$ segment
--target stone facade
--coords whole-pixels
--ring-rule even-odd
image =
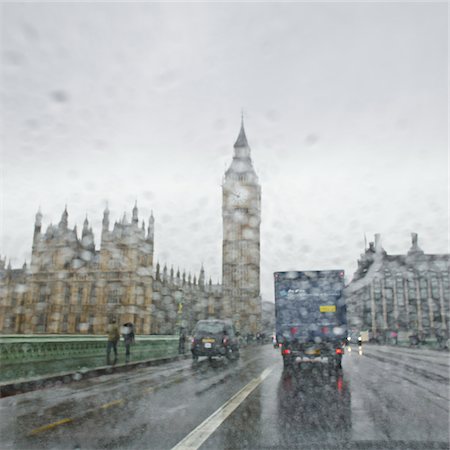
[[[134,322],[138,334],[171,334],[183,327],[189,332],[198,320],[210,317],[235,318],[238,330],[255,334],[261,327],[260,272],[259,268],[261,192],[250,158],[250,152],[242,125],[234,150],[233,162],[225,175],[223,186],[223,285],[206,282],[203,266],[198,277],[188,274],[154,265],[154,218],[152,213],[146,229],[145,223],[139,221],[137,204],[132,210],[131,221],[127,221],[126,215],[111,228],[108,207],[103,214],[100,248],[96,250],[93,232],[86,217],[80,237],[76,227],[69,228],[67,207],[63,212],[59,223],[42,231],[42,213],[37,213],[34,227],[31,264],[20,269],[13,269],[0,259],[0,333],[104,334],[109,319],[114,318],[120,323]]]
[[[50,225],[45,233],[41,232],[41,214],[37,213],[34,231],[31,266],[13,270],[0,265],[0,328],[3,333],[47,333],[62,334],[69,333],[104,334],[109,319],[116,318],[118,323],[133,322],[139,334],[171,334],[181,326],[191,329],[197,320],[220,313],[221,286],[205,284],[205,273],[202,267],[199,277],[177,273],[164,267],[161,274],[159,263],[153,273],[154,219],[152,214],[147,230],[144,224],[139,225],[137,206],[134,206],[132,220],[129,224],[125,217],[109,230],[109,210],[104,211],[100,250],[95,249],[94,237],[86,218],[80,238],[76,229],[68,229],[68,213],[65,209],[57,226]]]
[[[379,234],[375,236],[375,242],[370,245],[358,262],[358,268],[351,283],[346,289],[348,315],[351,327],[357,330],[369,330],[372,336],[382,340],[386,339],[392,331],[401,332],[405,335],[417,335],[423,337],[448,337],[450,322],[450,287],[449,283],[450,255],[446,254],[438,255],[425,254],[419,247],[417,234],[412,233],[412,246],[406,255],[390,255],[382,248]]]

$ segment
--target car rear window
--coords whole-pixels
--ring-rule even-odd
[[[197,333],[214,333],[212,334],[222,333],[224,329],[224,324],[219,322],[205,322],[197,324],[195,331]]]

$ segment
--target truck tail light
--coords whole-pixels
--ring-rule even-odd
[[[342,348],[336,348],[335,352],[337,353],[335,354],[339,354],[342,355],[344,352]]]
[[[282,355],[287,355],[291,354],[291,350],[289,349],[283,349],[282,351]]]

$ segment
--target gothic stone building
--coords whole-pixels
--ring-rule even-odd
[[[139,223],[137,204],[133,207],[131,223],[127,221],[125,216],[110,229],[109,210],[105,210],[103,216],[100,248],[96,250],[93,232],[86,217],[80,237],[76,227],[69,229],[67,208],[63,213],[59,225],[50,225],[42,232],[42,216],[40,212],[36,215],[33,237],[31,264],[20,269],[5,268],[5,261],[0,260],[0,333],[75,333],[104,334],[109,319],[116,318],[120,323],[133,322],[139,334],[171,334],[182,326],[191,331],[197,320],[212,317],[234,318],[237,326],[243,333],[259,331],[261,324],[260,275],[260,232],[261,191],[252,163],[243,123],[239,135],[235,144],[233,160],[225,175],[223,186],[223,285],[206,283],[203,266],[198,277],[188,274],[154,265],[154,217],[150,217],[147,229],[144,222]]]
[[[373,336],[384,340],[393,330],[407,335],[416,334],[423,337],[440,336],[448,336],[450,321],[450,287],[449,282],[450,258],[448,254],[436,255],[425,254],[419,247],[417,234],[413,233],[411,247],[406,255],[390,255],[382,248],[379,234],[375,236],[375,242],[370,245],[358,262],[358,268],[351,283],[346,289],[347,308],[351,327],[357,330],[369,330]]]

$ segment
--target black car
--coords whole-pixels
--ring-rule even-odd
[[[214,356],[224,356],[230,359],[239,357],[239,343],[237,338],[238,334],[235,330],[231,320],[208,319],[198,321],[194,330],[191,346],[192,355],[194,360],[198,360],[199,356],[205,356],[211,359]]]

